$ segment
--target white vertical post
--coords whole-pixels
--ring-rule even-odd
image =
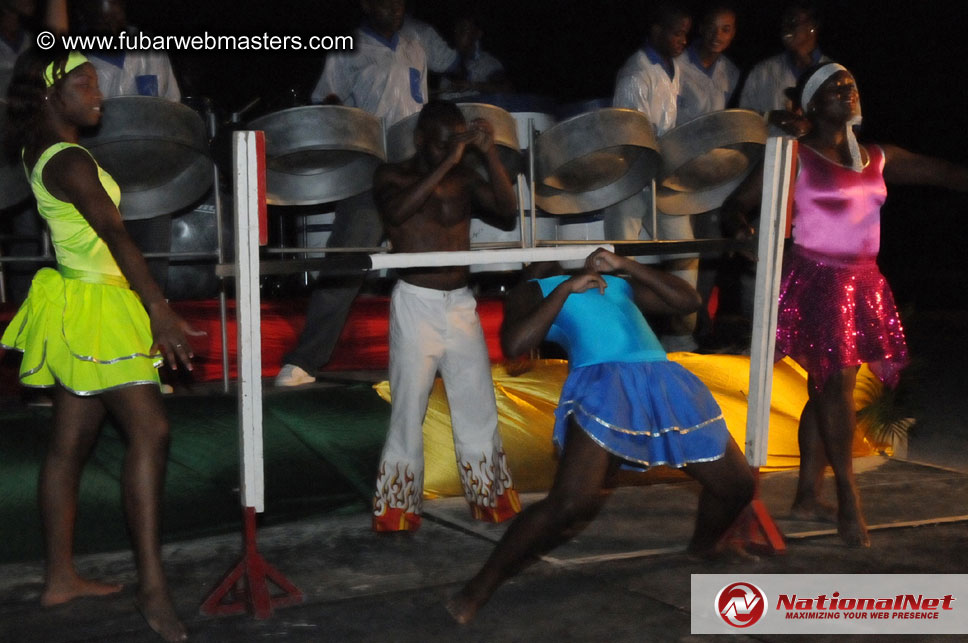
[[[533,118],[528,118],[528,165],[530,189],[529,193],[530,201],[531,238],[530,242],[530,247],[537,247],[537,240],[536,194],[535,155],[535,126]]]
[[[259,250],[260,170],[264,173],[264,144],[260,145],[260,139],[264,141],[262,132],[241,131],[233,133],[233,159],[235,186],[235,232],[237,276],[236,295],[236,310],[238,331],[237,356],[238,378],[238,413],[240,424],[241,501],[244,507],[253,507],[257,513],[264,511],[263,414],[262,406],[259,265]]]
[[[763,182],[754,302],[754,312],[750,356],[749,389],[745,452],[750,466],[759,467],[766,465],[778,305],[778,299],[781,276],[783,244],[787,214],[791,192],[792,172],[796,141],[786,137],[769,137],[766,144]]]

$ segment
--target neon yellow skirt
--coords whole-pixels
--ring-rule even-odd
[[[163,363],[160,355],[150,355],[152,337],[149,318],[137,294],[125,285],[95,283],[87,279],[64,278],[56,269],[42,268],[34,277],[27,297],[3,334],[0,345],[23,352],[20,374],[21,383],[30,387],[51,387],[58,383],[77,395],[91,395],[120,387],[160,382],[157,369]]]

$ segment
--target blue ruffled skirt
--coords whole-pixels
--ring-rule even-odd
[[[570,372],[564,384],[556,413],[553,441],[558,450],[564,447],[569,418],[573,419],[600,447],[625,460],[624,467],[642,470],[662,464],[678,468],[690,463],[716,460],[723,456],[730,437],[721,410],[706,386],[694,375],[677,363],[668,361],[629,363],[610,362],[577,367]]]

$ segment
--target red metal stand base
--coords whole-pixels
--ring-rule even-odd
[[[256,619],[264,619],[270,616],[274,607],[293,605],[303,602],[303,593],[266,561],[256,549],[256,524],[254,507],[244,507],[244,542],[245,552],[240,560],[226,575],[201,606],[201,613],[208,615],[233,615],[249,610]],[[280,595],[271,596],[268,581],[270,581],[284,592]]]
[[[736,536],[744,547],[749,550],[764,554],[785,554],[786,546],[782,534],[770,515],[765,505],[759,497],[760,482],[758,468],[752,468],[755,482],[753,499],[738,520],[738,527]]]

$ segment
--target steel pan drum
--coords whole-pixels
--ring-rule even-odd
[[[193,204],[205,194],[213,181],[213,172],[205,126],[200,116],[189,107],[162,98],[141,96],[123,96],[105,100],[102,107],[102,121],[94,136],[81,138],[80,144],[88,148],[99,164],[112,175],[121,188],[121,203],[119,207],[123,218],[130,220],[144,219],[174,212]]]
[[[512,178],[524,170],[524,161],[519,143],[516,120],[506,111],[493,105],[478,103],[462,103],[457,105],[468,122],[481,117],[490,122],[494,129],[494,138],[499,157]],[[388,160],[395,163],[410,159],[415,153],[413,135],[419,114],[413,114],[390,127],[387,136]]]
[[[640,112],[628,109],[608,108],[575,116],[559,123],[538,136],[535,146],[536,200],[539,207],[550,214],[566,214],[585,213],[615,204],[642,190],[656,176],[660,163],[659,147],[648,118]]]
[[[378,118],[360,109],[342,106],[316,105],[288,109],[257,118],[249,123],[249,129],[265,131],[266,141],[267,171],[267,203],[274,205],[310,205],[337,201],[357,195],[371,188],[374,170],[386,159],[382,123]]]
[[[526,158],[526,150],[529,139],[529,134],[528,130],[529,120],[533,120],[534,126],[538,133],[549,128],[557,122],[555,101],[548,97],[534,94],[482,93],[475,98],[475,102],[488,104],[501,108],[510,113],[516,124],[517,139]]]
[[[171,253],[216,253],[218,245],[214,192],[210,190],[205,199],[192,210],[173,217],[171,225]],[[165,295],[171,300],[202,299],[217,296],[219,282],[212,265],[214,260],[191,262],[171,262],[168,268]],[[224,217],[222,223],[222,237],[227,259],[231,259],[234,246],[234,229],[232,217]],[[222,193],[222,206],[224,212],[232,212],[233,205],[231,193]]]
[[[31,191],[27,181],[24,168],[22,163],[8,159],[6,154],[0,148],[0,209],[5,209],[26,200]],[[5,141],[7,131],[6,122],[7,102],[0,100],[0,145]]]
[[[663,165],[657,188],[657,206],[663,213],[682,215],[703,213],[718,208],[748,175],[762,155],[767,135],[767,128],[763,118],[755,112],[735,109],[706,114],[673,129],[660,137]]]

